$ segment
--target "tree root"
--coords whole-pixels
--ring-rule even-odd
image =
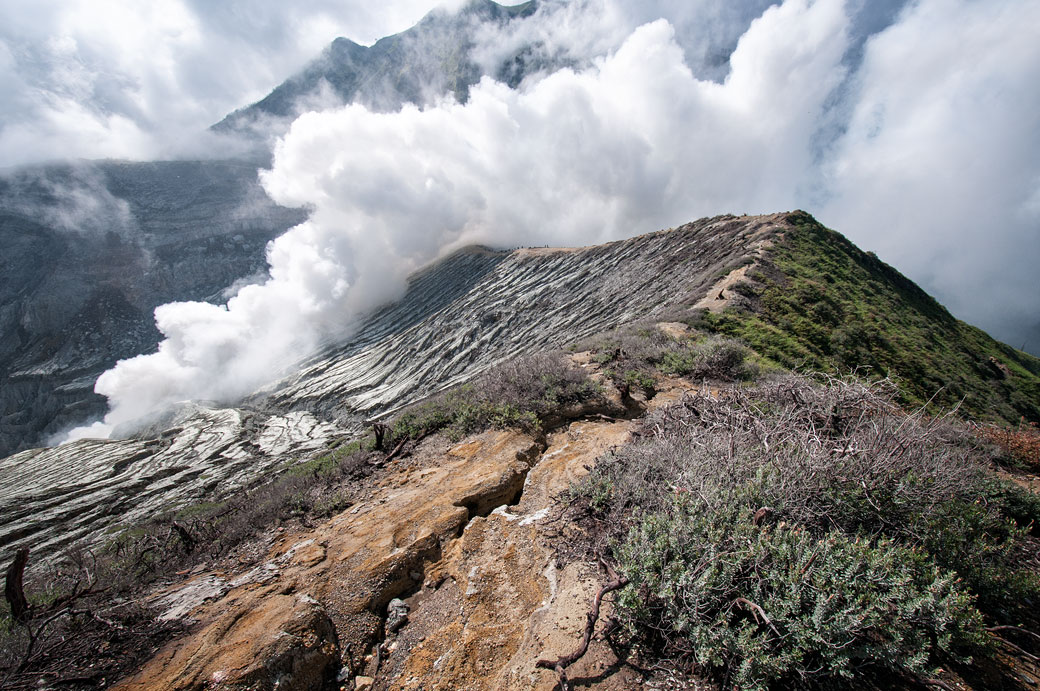
[[[559,675],[561,691],[569,691],[571,687],[566,672],[567,667],[583,657],[588,650],[600,612],[603,597],[608,593],[621,588],[629,583],[629,579],[619,575],[608,565],[601,561],[612,578],[610,582],[602,586],[595,596],[592,609],[587,614],[587,621],[582,641],[578,649],[571,653],[554,660],[541,659],[536,662],[536,667],[554,670]]]
[[[24,593],[23,584],[23,576],[29,554],[29,548],[22,548],[17,551],[15,558],[6,573],[5,586],[5,597],[10,607],[12,618],[19,623],[26,623],[29,618],[30,606]]]

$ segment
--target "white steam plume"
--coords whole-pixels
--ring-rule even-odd
[[[518,92],[487,79],[474,88],[465,106],[449,101],[422,111],[410,106],[395,114],[375,114],[358,105],[300,117],[276,148],[273,168],[261,175],[266,189],[279,204],[313,207],[311,219],[272,242],[268,249],[271,277],[264,285],[244,287],[226,306],[178,302],[156,309],[157,324],[166,337],[157,353],[121,362],[99,379],[95,390],[109,397],[111,408],[106,425],[125,423],[184,399],[232,400],[256,388],[327,336],[341,334],[361,314],[401,294],[408,273],[455,247],[479,241],[500,245],[593,243],[676,223],[723,208],[764,211],[785,207],[812,166],[810,139],[829,92],[842,80],[847,19],[840,0],[792,0],[766,11],[745,33],[731,59],[732,70],[724,84],[698,80],[689,70],[666,20],[639,27],[616,52],[582,72],[563,70]]]
[[[186,398],[231,400],[255,389],[324,340],[344,335],[363,313],[402,293],[409,272],[461,245],[477,241],[502,246],[599,242],[722,212],[769,212],[802,206],[903,270],[972,322],[992,318],[1006,340],[1038,323],[1035,269],[1040,259],[1040,148],[1040,46],[1027,28],[1040,23],[1040,5],[1026,0],[985,3],[966,0],[921,0],[907,5],[893,24],[868,40],[848,34],[857,23],[874,26],[857,0],[789,0],[762,13],[739,38],[723,82],[696,59],[687,62],[668,22],[642,25],[608,56],[574,61],[585,68],[553,74],[514,91],[487,79],[471,91],[470,101],[380,115],[356,106],[302,116],[279,144],[263,185],[277,202],[311,207],[313,216],[269,246],[271,278],[263,285],[245,287],[224,307],[186,303],[163,306],[156,315],[166,338],[157,354],[123,362],[100,379],[96,389],[110,398],[109,424],[127,422]],[[566,43],[567,25],[559,23],[545,44]]]
[[[5,209],[25,216],[56,230],[82,235],[98,235],[115,234],[126,237],[136,231],[136,224],[127,201],[112,194],[107,187],[103,174],[89,162],[76,162],[54,167],[29,167],[0,172],[0,198]]]

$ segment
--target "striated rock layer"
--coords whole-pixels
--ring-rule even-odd
[[[120,441],[83,441],[52,449],[25,451],[0,461],[0,549],[28,543],[40,555],[73,541],[93,539],[120,522],[134,521],[188,500],[216,498],[293,461],[313,456],[331,440],[360,431],[365,422],[475,375],[503,359],[566,344],[627,321],[664,316],[672,304],[697,304],[718,280],[756,256],[788,223],[786,214],[753,217],[722,216],[605,245],[578,249],[525,249],[509,252],[477,248],[464,249],[415,275],[405,298],[373,315],[352,340],[309,361],[295,375],[232,409],[196,404],[179,411],[163,429],[139,439]]]

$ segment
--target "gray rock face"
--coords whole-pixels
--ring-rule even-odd
[[[316,59],[256,103],[231,113],[212,128],[217,131],[254,135],[262,138],[285,129],[291,120],[318,101],[327,106],[330,97],[342,104],[357,102],[377,111],[393,111],[408,103],[423,105],[450,93],[463,103],[467,98],[469,89],[486,73],[470,56],[478,27],[490,24],[503,24],[515,18],[528,16],[535,11],[534,1],[507,7],[487,0],[474,0],[454,14],[437,8],[415,26],[401,33],[381,39],[368,48],[345,38],[338,38]],[[532,58],[522,51],[494,68],[491,75],[515,87],[528,72],[546,65],[528,63]]]
[[[476,376],[497,362],[536,350],[560,346],[633,319],[661,317],[672,305],[697,303],[721,275],[755,252],[785,220],[785,215],[741,218],[721,217],[601,246],[569,250],[527,249],[507,252],[476,248],[465,249],[415,275],[403,300],[374,314],[353,339],[305,363],[297,373],[233,409],[195,404],[180,411],[155,433],[124,441],[81,441],[56,448],[24,451],[0,462],[0,550],[27,543],[44,555],[72,542],[95,539],[117,524],[134,522],[186,501],[220,498],[294,461],[314,456],[331,440],[362,431],[364,420],[379,416],[457,382]]]
[[[275,206],[259,187],[256,163],[227,161],[123,163],[117,162],[83,163],[23,169],[0,176],[0,362],[0,457],[46,440],[47,436],[105,412],[105,399],[92,393],[95,378],[119,359],[154,350],[160,338],[153,321],[153,308],[168,301],[218,299],[227,285],[266,268],[264,249],[268,241],[305,218],[304,212]]]

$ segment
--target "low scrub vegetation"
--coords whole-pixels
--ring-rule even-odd
[[[574,345],[572,350],[592,352],[594,359],[617,386],[652,394],[656,383],[663,376],[682,376],[698,381],[707,380],[728,382],[753,379],[760,372],[754,354],[744,345],[735,339],[695,332],[679,336],[668,334],[654,324],[639,323],[623,327],[607,334],[585,340]]]
[[[396,444],[406,440],[415,440],[436,432],[444,432],[450,439],[457,440],[467,435],[489,428],[515,427],[538,432],[547,418],[555,416],[568,406],[593,401],[601,393],[600,389],[583,371],[572,367],[561,353],[546,353],[531,356],[499,365],[471,382],[464,384],[404,410],[390,423],[388,437],[383,443]]]
[[[990,424],[978,426],[976,431],[979,437],[993,444],[998,450],[998,460],[1004,465],[1015,469],[1036,471],[1040,471],[1040,427],[1034,422],[1027,424],[1023,418],[1017,426],[1006,426]]]
[[[584,549],[605,559],[630,582],[617,599],[616,616],[629,641],[647,656],[713,676],[728,688],[754,689],[857,676],[871,669],[926,676],[939,665],[986,653],[989,639],[982,621],[1017,623],[1035,607],[1040,590],[1037,573],[1023,569],[1015,553],[1040,515],[1039,498],[993,476],[974,436],[951,418],[906,413],[894,403],[895,387],[887,380],[870,385],[833,378],[818,382],[794,375],[771,378],[756,385],[730,388],[714,396],[705,390],[647,419],[637,440],[600,459],[592,473],[571,489],[569,511],[588,536]]]

